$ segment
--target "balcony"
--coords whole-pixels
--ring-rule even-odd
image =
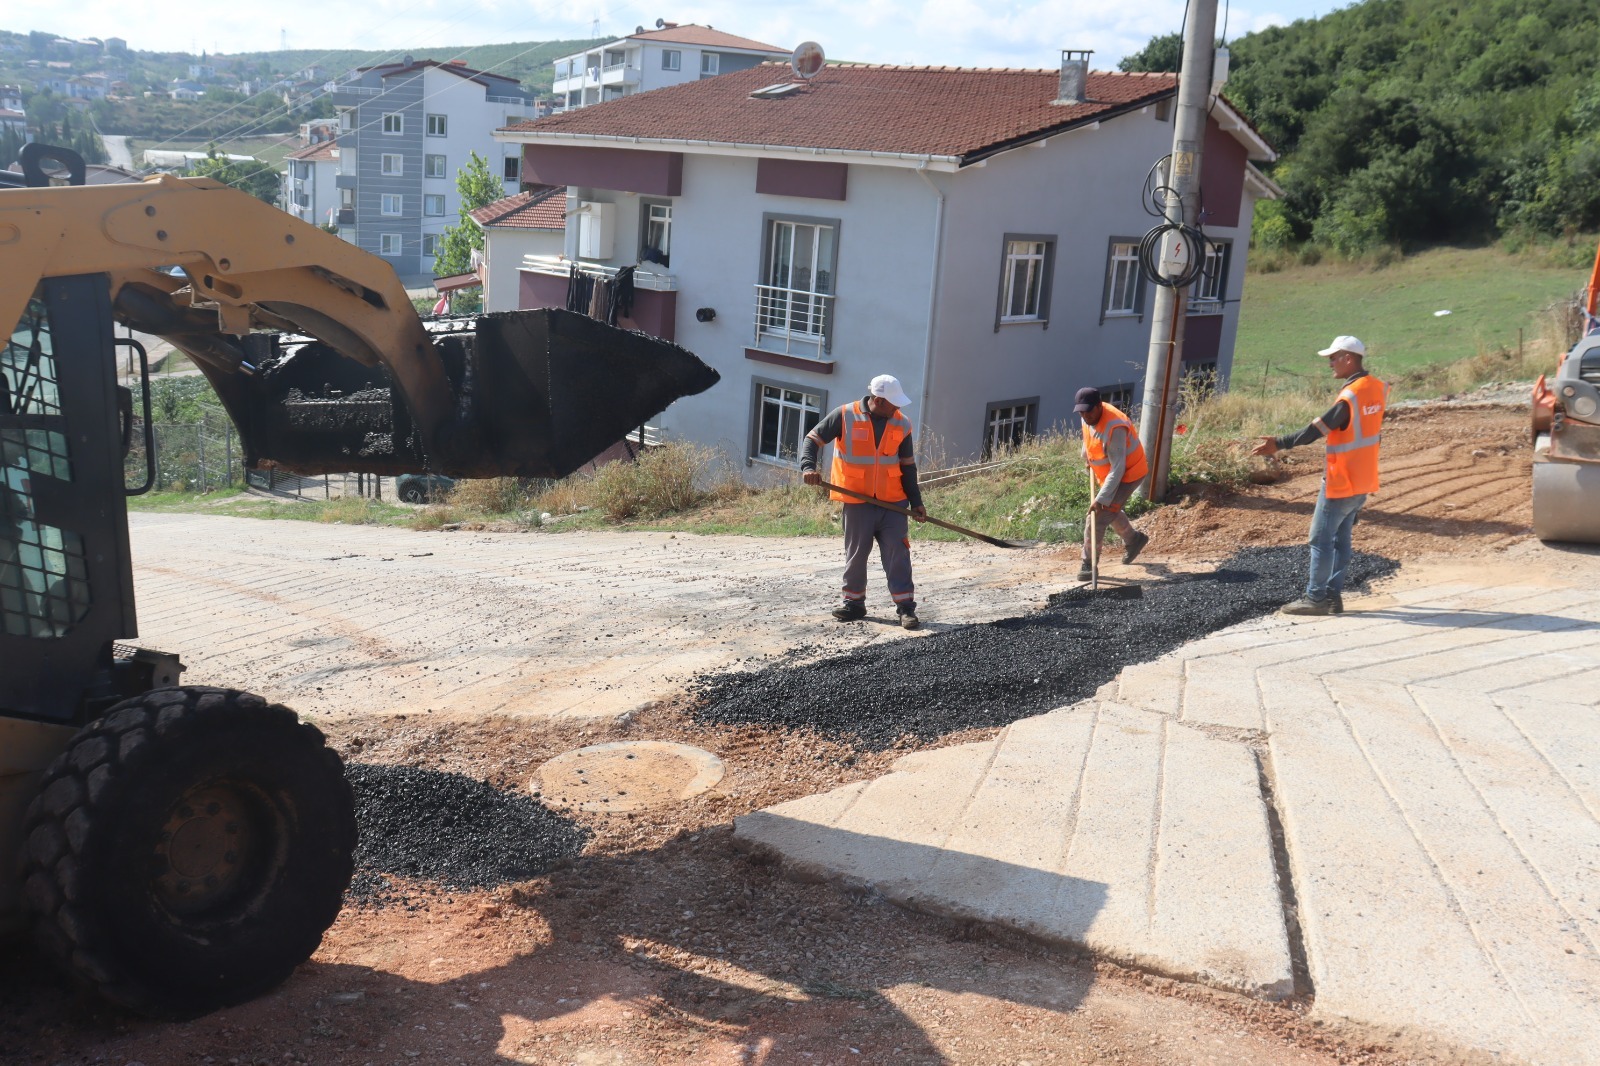
[[[760,350],[815,360],[825,360],[831,345],[834,294],[822,293],[756,284],[755,342]]]
[[[337,211],[336,218],[336,224],[342,226],[354,225],[356,212],[353,208],[342,208]]]
[[[607,65],[601,72],[600,82],[605,86],[620,85],[636,85],[640,83],[641,72],[639,67],[630,63],[623,62]]]
[[[520,269],[524,271],[565,278],[570,276],[571,269],[575,264],[581,273],[592,277],[609,280],[616,278],[619,268],[572,260],[560,255],[530,255],[524,256]],[[635,288],[656,291],[677,291],[676,277],[672,274],[643,270],[636,270],[633,277]]]

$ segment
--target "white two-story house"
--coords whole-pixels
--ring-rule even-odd
[[[559,110],[569,110],[638,93],[749,68],[766,61],[788,57],[790,50],[726,33],[707,26],[677,24],[659,20],[655,30],[640,28],[632,35],[554,60],[553,90]]]
[[[998,446],[1056,426],[1073,427],[1073,394],[1084,385],[1099,386],[1113,402],[1130,404],[1142,393],[1154,286],[1139,275],[1138,242],[1156,221],[1143,209],[1145,177],[1171,150],[1176,79],[1168,74],[1092,73],[1069,80],[1060,71],[830,66],[807,82],[774,64],[588,107],[504,130],[497,137],[522,147],[526,180],[568,187],[564,257],[526,259],[518,272],[521,307],[565,306],[572,267],[605,282],[631,266],[636,289],[629,325],[681,343],[721,371],[719,386],[675,403],[660,419],[663,434],[722,447],[754,467],[794,465],[805,433],[829,408],[860,397],[874,374],[895,374],[915,401],[908,414],[949,460],[978,457]],[[1201,177],[1209,272],[1191,288],[1184,357],[1187,367],[1229,373],[1254,202],[1276,190],[1252,163],[1273,159],[1273,149],[1220,97],[1208,120]],[[1062,96],[1086,83],[1083,99]]]
[[[340,199],[337,181],[340,154],[337,142],[327,138],[291,152],[286,158],[283,178],[284,188],[281,202],[284,209],[303,221],[320,226],[337,223],[337,215]]]

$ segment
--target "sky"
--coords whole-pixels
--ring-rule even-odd
[[[58,0],[20,21],[16,12],[0,19],[14,33],[37,29],[77,37],[122,37],[136,50],[233,52],[278,50],[285,38],[289,49],[393,49],[421,53],[433,48],[489,43],[624,36],[659,19],[705,25],[788,49],[806,39],[820,42],[829,58],[871,62],[986,67],[1055,67],[1062,48],[1093,49],[1093,69],[1114,69],[1118,60],[1142,47],[1153,36],[1178,31],[1184,14],[1182,0],[1145,0],[1132,4],[1015,0],[792,0],[607,0],[583,5],[553,0],[372,0],[331,4],[323,0],[239,0],[230,4],[176,4],[146,0]],[[1334,0],[1219,0],[1217,29],[1230,36],[1323,14],[1345,4]]]

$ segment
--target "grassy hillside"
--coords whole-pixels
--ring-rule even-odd
[[[1525,347],[1548,333],[1546,309],[1572,296],[1587,281],[1587,269],[1572,265],[1573,256],[1510,253],[1499,246],[1479,249],[1437,248],[1381,266],[1323,262],[1313,266],[1297,265],[1271,273],[1250,273],[1243,292],[1233,378],[1235,390],[1256,391],[1266,379],[1276,388],[1300,376],[1318,380],[1327,374],[1322,360],[1314,354],[1337,334],[1355,334],[1370,347],[1372,368],[1396,374],[1428,365],[1457,362],[1502,348],[1515,350],[1521,328]],[[1594,249],[1593,240],[1578,239],[1573,246]]]
[[[1498,233],[1526,230],[1553,235],[1600,226],[1600,25],[1594,0],[1364,0],[1325,14],[1231,39],[1232,73],[1225,91],[1283,154],[1273,173],[1286,196],[1258,214],[1258,238],[1279,243],[1312,242],[1347,252],[1388,244],[1464,243]],[[1124,69],[1174,69],[1179,47],[1171,34],[1124,61]]]

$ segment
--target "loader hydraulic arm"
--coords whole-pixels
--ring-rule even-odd
[[[210,381],[241,431],[249,465],[276,465],[306,473],[352,471],[393,474],[425,469],[460,476],[564,476],[682,396],[709,388],[718,375],[677,345],[554,310],[511,312],[462,324],[450,335],[430,335],[388,262],[268,204],[214,180],[160,175],[140,183],[0,189],[0,337],[10,335],[41,279],[92,274],[108,276],[113,314],[125,326],[162,337],[189,356]],[[587,422],[562,417],[574,405],[596,413]]]

